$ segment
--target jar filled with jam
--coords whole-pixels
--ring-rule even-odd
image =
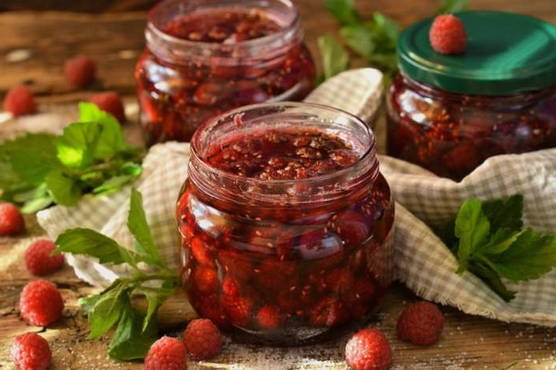
[[[309,52],[303,43],[303,35],[297,10],[290,0],[245,0],[240,2],[232,0],[165,0],[151,10],[145,34],[147,46],[136,67],[135,74],[141,111],[140,119],[149,144],[170,140],[189,141],[196,128],[208,119],[234,107],[269,101],[302,100],[313,87],[315,79],[315,67]]]
[[[556,146],[556,26],[530,17],[508,13],[488,11],[469,11],[455,14],[463,21],[468,37],[467,49],[462,54],[444,55],[434,52],[427,36],[433,20],[426,20],[413,25],[401,34],[398,45],[400,74],[393,80],[387,100],[388,110],[388,154],[415,163],[441,176],[459,180],[471,172],[489,157],[500,154],[529,152]]]
[[[394,212],[389,186],[379,171],[373,134],[364,122],[344,112],[324,106],[298,103],[268,103],[240,108],[206,122],[192,137],[188,179],[182,189],[177,206],[177,217],[181,239],[182,271],[183,284],[192,305],[200,315],[211,319],[223,329],[230,329],[266,343],[293,345],[319,339],[366,319],[393,279],[393,248],[391,240]]]

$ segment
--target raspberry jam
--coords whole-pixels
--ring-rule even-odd
[[[459,180],[471,172],[489,157],[502,154],[527,152],[547,148],[556,147],[556,88],[507,96],[496,97],[455,94],[416,82],[402,75],[398,75],[393,81],[387,102],[388,106],[388,154],[422,166],[438,175]]]
[[[464,25],[468,43],[463,53],[452,55],[440,54],[432,49],[429,35],[433,19],[425,19],[405,29],[400,35],[397,45],[400,74],[393,79],[387,99],[388,113],[387,146],[389,154],[421,166],[441,176],[459,181],[490,157],[502,154],[521,153],[556,147],[556,44],[556,26],[530,16],[494,11],[463,11],[456,14]]]
[[[146,31],[147,47],[137,64],[135,74],[141,111],[141,122],[146,132],[148,144],[170,140],[189,141],[196,128],[206,120],[232,108],[265,101],[302,100],[314,86],[315,70],[313,61],[304,43],[297,10],[289,0],[248,0],[240,2],[228,0],[199,0],[193,1],[165,0],[151,11]]]
[[[328,107],[296,103],[275,103],[249,106],[227,113],[205,123],[193,137],[189,176],[181,191],[177,206],[177,216],[181,240],[183,284],[191,303],[200,315],[211,319],[222,328],[246,335],[264,343],[294,345],[328,336],[344,327],[365,320],[392,281],[393,253],[391,239],[394,211],[389,186],[379,171],[374,146],[374,136],[366,125],[355,117]]]

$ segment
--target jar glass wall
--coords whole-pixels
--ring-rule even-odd
[[[328,107],[308,104],[279,103],[250,106],[233,111],[203,125],[193,137],[189,176],[178,199],[177,213],[181,242],[183,283],[191,303],[201,316],[208,317],[224,328],[247,334],[263,342],[294,345],[332,334],[337,330],[365,319],[393,279],[393,250],[391,239],[394,212],[389,186],[379,172],[372,133],[364,123],[351,115]]]
[[[556,88],[552,88],[503,96],[482,96],[451,93],[413,80],[399,73],[392,83],[387,100],[388,110],[388,154],[417,164],[441,176],[459,180],[471,172],[486,159],[494,155],[527,152],[547,148],[556,147]]]
[[[244,105],[269,101],[302,100],[314,86],[315,72],[313,60],[303,42],[303,35],[297,10],[289,0],[248,0],[240,2],[229,0],[210,1],[206,0],[165,0],[149,12],[149,21],[145,32],[147,47],[137,64],[135,74],[138,96],[141,109],[141,120],[149,144],[168,140],[189,141],[196,128],[207,119],[232,108]]]

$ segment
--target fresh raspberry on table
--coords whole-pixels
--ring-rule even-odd
[[[126,120],[125,112],[124,107],[122,101],[120,97],[117,93],[112,91],[100,93],[95,95],[90,98],[90,102],[98,106],[99,109],[108,113],[112,115],[120,122],[125,122]]]
[[[64,307],[64,303],[61,294],[53,283],[43,280],[37,280],[29,283],[23,288],[20,296],[19,307],[23,318],[28,324],[39,326],[46,326],[58,320],[61,316]]]
[[[359,331],[350,338],[346,345],[345,352],[346,361],[349,366],[356,370],[384,370],[389,368],[392,362],[392,353],[389,342],[381,330],[372,328],[368,328]]]
[[[461,20],[452,14],[444,14],[435,18],[429,32],[429,37],[432,47],[436,52],[444,54],[459,54],[464,52],[467,44],[467,37],[464,26]]]
[[[264,329],[274,329],[278,327],[281,321],[281,317],[278,309],[270,305],[266,305],[259,310],[256,316],[256,320],[259,326]]]
[[[186,350],[183,342],[173,337],[164,336],[152,344],[146,357],[144,363],[146,370],[187,370],[186,355]]]
[[[195,319],[188,324],[183,334],[183,338],[185,345],[187,351],[193,360],[206,360],[218,355],[221,351],[224,339],[224,338],[217,326],[210,319]]]
[[[438,341],[443,329],[444,323],[444,317],[442,313],[435,304],[425,301],[421,301],[408,306],[401,314],[398,320],[397,327],[398,338],[419,345],[431,345]]]
[[[88,85],[95,80],[96,76],[96,65],[94,61],[90,57],[79,55],[74,57],[67,60],[64,65],[64,71],[69,82],[73,85],[77,87],[84,87]]]
[[[14,204],[8,203],[0,203],[0,236],[20,234],[25,228],[25,223],[22,215],[18,208]]]
[[[14,116],[18,116],[35,113],[37,110],[37,105],[34,99],[31,89],[25,85],[20,85],[10,89],[5,97],[3,106],[4,110],[9,112],[13,114]]]
[[[15,337],[11,349],[11,356],[13,361],[17,368],[24,370],[44,370],[48,368],[51,362],[52,355],[47,341],[39,335],[35,333],[26,333]]]
[[[52,253],[56,250],[56,246],[51,240],[37,240],[28,247],[24,255],[25,264],[28,271],[37,276],[41,276],[49,274],[61,269],[64,263],[64,258],[62,254],[53,255]]]

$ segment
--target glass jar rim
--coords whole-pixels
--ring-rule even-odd
[[[344,197],[348,193],[352,193],[354,188],[367,181],[374,181],[379,174],[378,160],[376,154],[376,140],[374,134],[368,125],[358,117],[340,109],[324,105],[312,103],[284,102],[271,102],[245,106],[228,111],[207,121],[197,129],[191,140],[190,147],[191,157],[189,167],[189,177],[195,176],[195,171],[213,176],[220,179],[225,179],[225,183],[242,183],[254,189],[277,187],[282,188],[300,186],[309,186],[315,183],[334,183],[334,179],[342,179],[351,174],[358,174],[351,186],[326,193],[328,201]],[[356,162],[347,167],[321,175],[299,179],[278,179],[266,180],[242,176],[230,173],[212,166],[204,160],[201,150],[207,148],[200,148],[203,133],[209,131],[225,120],[232,120],[239,115],[243,115],[247,112],[262,111],[266,109],[287,110],[285,109],[311,110],[322,113],[326,112],[336,114],[355,124],[365,132],[368,138],[368,143]],[[255,194],[251,192],[250,197],[265,199],[272,198],[272,194]],[[313,197],[308,197],[307,202],[311,202]],[[303,203],[301,200],[295,203]]]
[[[173,36],[161,30],[156,20],[165,11],[177,8],[185,0],[164,0],[151,9],[148,14],[148,23],[145,31],[145,35],[149,49],[154,50],[164,50],[161,48],[157,48],[155,43],[164,43],[174,48],[178,48],[189,55],[202,57],[217,56],[227,56],[242,49],[242,56],[256,56],[260,54],[263,47],[271,49],[280,49],[296,40],[301,40],[302,36],[301,22],[299,13],[296,7],[291,0],[275,0],[265,1],[269,4],[284,5],[286,9],[290,12],[291,18],[280,30],[266,36],[237,42],[231,44],[227,44],[212,42],[192,41]],[[209,5],[213,6],[218,5],[219,1],[215,1],[200,5]],[[230,6],[241,7],[245,4],[230,3]],[[222,1],[227,4],[226,0]]]

